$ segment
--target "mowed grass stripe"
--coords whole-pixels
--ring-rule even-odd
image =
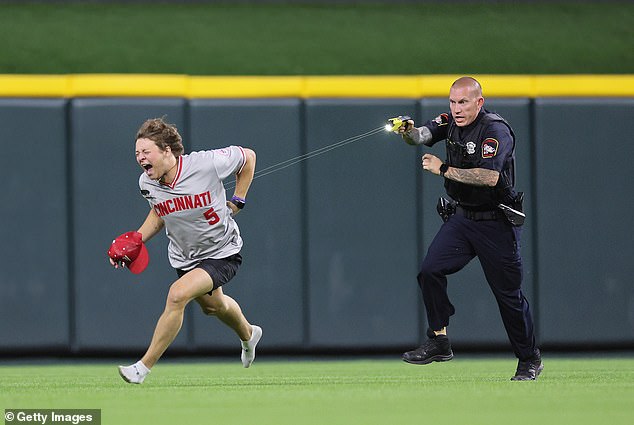
[[[634,6],[631,2],[551,2],[494,4],[445,5],[441,3],[323,5],[241,4],[0,4],[0,74],[139,73],[206,75],[375,75],[428,74],[551,74],[596,73],[629,74],[634,68],[634,28],[632,21]]]
[[[409,422],[503,425],[509,422],[524,424],[592,424],[596,423],[629,424],[634,416],[634,358],[552,358],[546,355],[544,359],[546,367],[542,377],[536,382],[509,382],[516,364],[513,359],[489,359],[457,358],[450,362],[423,366],[409,365],[397,360],[303,361],[269,361],[260,358],[250,369],[243,369],[239,362],[211,361],[207,363],[162,361],[142,385],[127,385],[117,376],[116,363],[37,366],[0,366],[0,404],[5,408],[101,408],[104,424],[243,424],[247,422],[262,424],[387,424]]]

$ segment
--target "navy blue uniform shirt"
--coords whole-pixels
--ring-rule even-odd
[[[482,210],[496,208],[498,203],[503,202],[502,195],[505,187],[510,187],[510,192],[514,194],[514,154],[515,140],[513,132],[509,124],[499,115],[482,109],[474,121],[466,127],[458,127],[455,123],[451,114],[444,113],[424,124],[432,132],[432,140],[426,145],[431,146],[440,141],[446,140],[447,157],[446,161],[449,166],[463,169],[476,168],[481,168],[500,172],[501,177],[497,187],[486,187],[470,185],[445,179],[445,187],[449,196],[465,207]]]

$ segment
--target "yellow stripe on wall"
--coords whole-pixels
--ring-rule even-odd
[[[70,92],[70,79],[68,76],[46,75],[0,75],[0,96],[5,97],[67,97]]]
[[[589,96],[587,97],[602,96],[628,97],[634,95],[634,75],[574,75],[572,76],[544,76],[536,77],[533,97],[560,96]]]
[[[304,91],[300,94],[305,98],[326,97],[354,97],[377,98],[415,98],[420,97],[420,77],[416,76],[349,76],[345,77],[333,76],[314,76],[310,77],[305,77]]]
[[[187,90],[189,77],[181,75],[135,74],[80,74],[68,76],[70,90],[65,97],[86,97],[105,96],[109,97],[120,96],[149,97],[183,97]]]
[[[264,98],[287,97],[311,98],[326,97],[395,98],[447,97],[450,84],[461,75],[416,75],[370,76],[202,76],[147,74],[70,74],[66,75],[0,75],[0,97],[171,97],[194,98]],[[552,97],[556,96],[615,97],[634,97],[634,74],[618,75],[490,75],[472,75],[482,83],[485,97]]]
[[[287,77],[265,76],[258,77],[250,76],[235,77],[229,76],[190,76],[188,89],[184,97],[191,98],[234,98],[257,97],[299,97],[303,90],[304,81],[305,77]]]

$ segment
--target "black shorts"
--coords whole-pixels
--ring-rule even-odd
[[[207,293],[211,294],[213,290],[229,282],[236,274],[242,262],[242,256],[238,253],[222,259],[204,259],[191,269],[187,271],[180,269],[176,269],[179,278],[186,274],[187,272],[197,268],[199,268],[207,272],[213,281],[213,289]]]

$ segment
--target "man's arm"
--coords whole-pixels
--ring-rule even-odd
[[[496,186],[500,175],[498,171],[481,168],[477,168],[463,169],[449,166],[443,177],[462,183],[477,186],[487,186],[492,187]],[[433,174],[440,175],[440,168],[443,164],[441,159],[431,154],[424,154],[422,158],[422,168],[433,173]]]
[[[420,127],[415,127],[415,124],[413,120],[408,120],[399,128],[398,132],[406,142],[411,145],[418,145],[423,144],[429,147],[433,146],[437,142],[446,139],[450,121],[450,115],[447,113],[443,113],[435,118],[426,122]]]
[[[411,119],[407,123],[407,129],[400,133],[405,142],[411,145],[418,145],[422,144],[430,146],[433,138],[433,136],[429,128],[425,126],[419,127],[414,127],[414,123]]]
[[[252,149],[243,148],[246,158],[245,163],[240,172],[236,174],[236,184],[234,192],[234,197],[240,198],[241,200],[245,200],[250,186],[253,180],[256,163],[256,154]],[[227,202],[234,214],[238,213],[240,209],[237,207],[235,203],[230,200]]]
[[[138,230],[143,236],[143,241],[144,243],[151,239],[155,235],[164,227],[164,223],[163,219],[159,217],[155,210],[151,208],[149,213],[147,217],[144,222]]]
[[[498,171],[481,168],[461,169],[459,168],[449,167],[447,171],[444,175],[444,177],[455,181],[470,185],[479,186],[486,186],[493,187],[497,184],[499,177],[499,173]]]
[[[150,239],[163,228],[164,222],[152,208],[147,217],[141,227],[136,231],[142,234],[142,242],[145,243]],[[110,264],[116,268],[120,268],[125,266],[123,261],[120,261],[120,259],[114,260],[111,255],[109,259]],[[113,241],[113,245],[116,243]],[[110,251],[107,253],[110,255]]]

